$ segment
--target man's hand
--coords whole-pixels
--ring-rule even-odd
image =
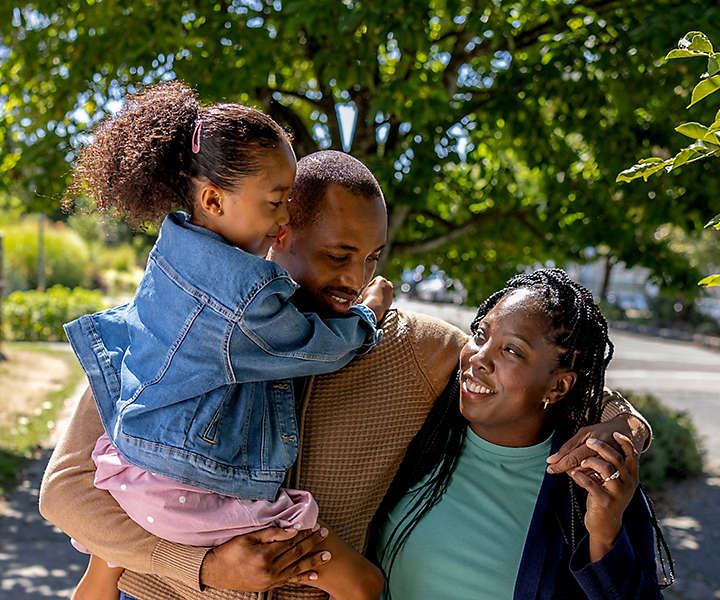
[[[393,283],[381,276],[377,276],[370,282],[361,295],[360,302],[375,312],[377,324],[381,321],[392,302],[393,298]]]
[[[328,562],[332,556],[327,551],[315,552],[316,547],[323,542],[328,533],[327,528],[320,528],[316,531],[309,530],[301,531],[276,528],[268,528],[236,537],[213,549],[205,556],[200,573],[200,585],[221,589],[261,592],[284,584],[303,574],[311,581],[318,577],[313,569]]]
[[[554,454],[547,458],[548,464],[547,473],[556,474],[567,472],[578,467],[583,460],[597,454],[585,444],[588,439],[593,438],[606,443],[620,451],[620,447],[613,437],[613,433],[618,432],[631,439],[634,433],[631,419],[638,421],[632,414],[621,414],[607,422],[583,427]]]

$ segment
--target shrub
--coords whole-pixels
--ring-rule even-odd
[[[703,469],[703,460],[700,443],[696,429],[687,413],[669,409],[656,398],[650,395],[627,395],[628,400],[646,417],[653,429],[653,441],[651,447],[641,456],[640,475],[644,487],[649,490],[657,489],[668,480],[683,479],[700,474]]]
[[[61,223],[47,223],[44,233],[45,261],[45,286],[61,285],[69,287],[86,286],[90,283],[92,270],[89,251],[87,245],[79,235]],[[19,224],[3,227],[3,238],[6,293],[16,290],[25,290],[37,287],[38,279],[38,223],[26,220]]]
[[[13,340],[36,341],[65,341],[65,336],[61,325],[85,314],[95,312],[104,308],[100,292],[80,288],[70,289],[56,284],[45,292],[35,291],[14,291],[3,303],[3,323],[5,330],[5,338]]]

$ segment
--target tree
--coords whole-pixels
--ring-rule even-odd
[[[0,102],[4,104],[0,126],[0,187],[24,193],[29,205],[52,211],[67,180],[68,164],[90,127],[110,112],[123,95],[141,85],[177,77],[196,87],[203,101],[231,100],[258,105],[292,130],[299,156],[321,147],[342,148],[340,111],[349,106],[358,114],[351,151],[374,171],[385,191],[390,213],[389,244],[384,266],[392,272],[409,263],[436,262],[480,295],[499,284],[522,264],[583,258],[585,247],[606,247],[613,260],[650,265],[658,281],[672,284],[683,271],[672,261],[655,259],[672,251],[653,235],[659,224],[675,221],[687,229],[697,224],[718,184],[717,176],[706,171],[707,194],[666,183],[642,190],[621,188],[613,182],[627,156],[670,144],[666,125],[681,109],[682,97],[658,92],[670,79],[655,62],[658,40],[677,36],[691,21],[719,22],[720,10],[701,1],[525,0],[513,3],[446,0],[365,2],[354,0],[220,0],[209,3],[181,0],[177,2],[72,0],[64,5],[42,0],[9,11],[0,58]]]
[[[675,127],[675,131],[694,140],[693,144],[679,151],[675,156],[668,158],[655,157],[643,159],[631,167],[618,174],[617,181],[629,182],[641,177],[646,181],[652,175],[663,171],[670,172],[692,162],[720,156],[720,110],[718,110],[712,123],[708,126],[695,122],[686,122]],[[678,47],[667,54],[666,60],[685,58],[702,58],[707,61],[707,72],[702,76],[701,80],[693,89],[689,108],[720,89],[720,52],[715,52],[712,43],[704,33],[691,30],[678,42]],[[720,286],[720,273],[703,278],[698,284],[708,286]],[[705,227],[720,230],[720,213],[707,223]]]

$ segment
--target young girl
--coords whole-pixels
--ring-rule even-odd
[[[583,426],[600,420],[605,371],[614,349],[607,335],[607,324],[589,292],[560,270],[549,269],[515,277],[482,304],[471,327],[473,336],[461,353],[457,379],[449,385],[413,442],[380,510],[378,552],[387,577],[386,597],[397,600],[473,598],[478,599],[660,599],[653,545],[655,518],[638,486],[638,455],[628,438],[616,432],[617,449],[592,438],[586,444],[598,454],[570,473],[571,479],[546,473],[546,458]]]
[[[295,174],[295,158],[288,136],[271,118],[256,110],[233,103],[200,107],[192,91],[181,83],[167,83],[128,99],[125,108],[95,132],[95,139],[78,160],[69,197],[86,194],[95,199],[98,209],[124,215],[134,225],[165,215],[156,244],[149,255],[146,272],[131,303],[69,322],[64,328],[89,381],[105,431],[95,447],[96,485],[110,492],[131,518],[155,535],[176,542],[201,546],[219,545],[237,535],[271,526],[300,529],[315,528],[319,509],[308,492],[280,488],[297,455],[297,425],[291,378],[335,371],[376,344],[381,333],[376,326],[392,300],[392,284],[378,277],[365,292],[363,303],[352,307],[346,317],[324,318],[299,312],[290,301],[297,286],[280,266],[262,258],[288,219],[286,202]],[[87,572],[76,591],[75,598],[117,598],[117,580],[121,571],[92,556]],[[335,567],[316,584],[338,598],[351,597],[353,572],[359,561],[334,555]],[[185,212],[167,213],[179,205]]]

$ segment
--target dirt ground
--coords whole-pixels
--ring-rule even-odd
[[[44,404],[48,395],[62,388],[71,371],[68,361],[59,356],[48,355],[37,351],[20,349],[5,345],[2,350],[8,360],[0,363],[0,431],[17,421],[19,415],[35,415],[48,408]]]

